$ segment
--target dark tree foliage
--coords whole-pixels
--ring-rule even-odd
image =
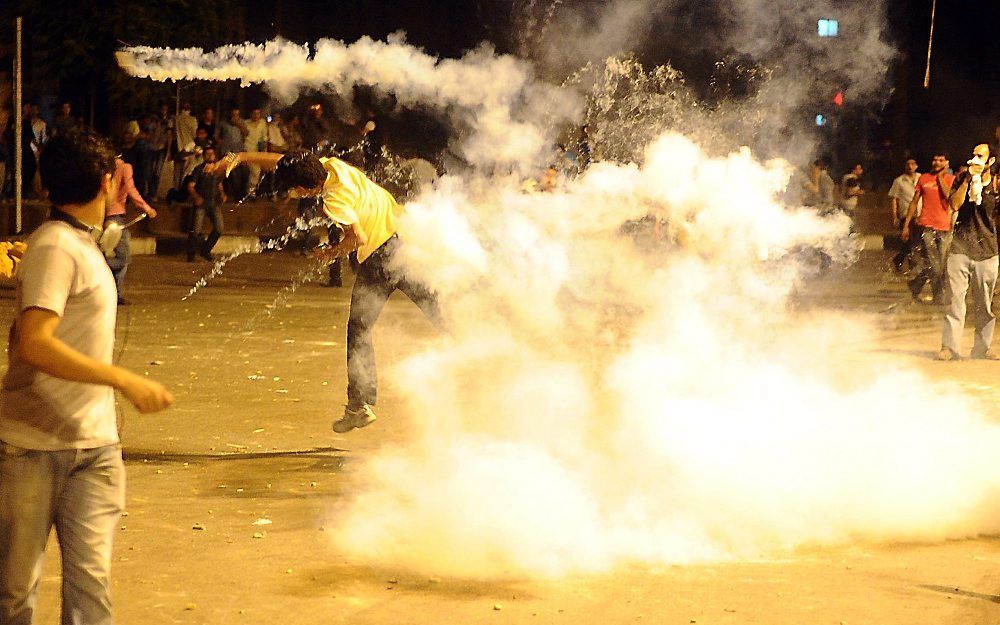
[[[115,65],[113,53],[122,45],[142,45],[182,47],[213,47],[229,42],[239,30],[239,14],[235,0],[46,0],[10,0],[0,4],[0,33],[5,47],[12,50],[14,17],[23,17],[27,98],[44,93],[58,93],[61,98],[73,96],[78,111],[85,109],[86,100],[98,93],[100,102],[120,111],[145,106],[157,99],[170,97],[172,86],[129,77]]]

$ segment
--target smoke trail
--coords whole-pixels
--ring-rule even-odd
[[[278,97],[289,101],[305,87],[349,97],[354,85],[372,85],[384,93],[392,93],[401,106],[413,108],[431,107],[448,115],[455,132],[455,150],[472,164],[514,166],[540,161],[551,151],[545,129],[578,116],[581,104],[575,94],[535,80],[531,65],[509,55],[498,55],[485,43],[458,59],[438,59],[410,45],[399,34],[382,43],[366,36],[351,44],[329,39],[317,41],[311,54],[308,47],[277,39],[261,45],[248,44],[225,46],[215,50],[130,47],[118,53],[119,64],[131,75],[160,80],[240,80],[243,84],[264,83]]]

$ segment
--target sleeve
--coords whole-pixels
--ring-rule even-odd
[[[21,286],[22,295],[20,313],[29,308],[42,308],[53,312],[62,317],[64,313],[67,300],[72,292],[76,271],[75,261],[67,251],[56,245],[47,244],[39,246],[31,246],[26,252],[18,270],[18,280]]]
[[[888,197],[897,199],[898,202],[902,203],[906,202],[907,204],[912,198],[903,199],[902,194],[902,189],[899,178],[896,178],[893,182],[891,187],[888,193]]]

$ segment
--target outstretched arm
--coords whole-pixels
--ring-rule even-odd
[[[264,170],[270,171],[276,169],[279,160],[285,155],[280,153],[266,152],[240,152],[227,154],[224,158],[215,163],[205,164],[205,172],[210,174],[221,175],[227,175],[232,169],[241,164],[247,164],[254,165]]]

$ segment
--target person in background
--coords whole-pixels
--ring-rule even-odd
[[[919,272],[908,284],[912,295],[915,300],[927,303],[945,304],[944,281],[945,259],[950,241],[952,221],[948,202],[955,176],[947,172],[950,164],[946,153],[940,152],[933,155],[930,171],[918,177],[915,194],[910,203],[901,232],[902,241],[909,241],[911,236],[915,236],[921,244]],[[932,289],[932,297],[922,297],[921,292],[929,281]],[[911,229],[915,217],[915,227]]]
[[[72,107],[70,101],[66,101],[60,104],[59,112],[54,119],[52,131],[49,136],[54,137],[60,133],[64,133],[74,129],[76,121],[72,113]]]
[[[174,152],[173,189],[180,190],[184,176],[190,171],[188,164],[194,156],[193,151],[194,142],[198,127],[197,119],[191,113],[191,106],[189,102],[185,101],[180,104],[180,110],[175,117],[173,124],[174,128],[174,137],[175,147]]]
[[[224,225],[221,205],[227,200],[222,181],[206,170],[206,167],[217,162],[216,149],[210,146],[205,148],[202,154],[204,162],[193,171],[187,184],[188,196],[191,200],[193,213],[191,230],[188,237],[187,258],[188,262],[193,262],[197,253],[207,260],[213,260],[212,250],[222,234]],[[207,215],[212,223],[212,229],[207,239],[202,239],[201,234],[202,225]]]
[[[894,179],[888,194],[890,201],[891,215],[894,227],[900,230],[906,217],[910,203],[915,195],[917,181],[920,175],[917,170],[918,166],[916,160],[912,158],[905,160],[903,173]],[[897,271],[902,271],[904,262],[909,258],[913,250],[913,239],[903,240],[901,250],[893,257],[893,265]],[[918,201],[917,211],[919,215],[922,202]]]
[[[134,184],[132,167],[118,156],[115,160],[115,171],[112,179],[113,185],[106,209],[105,227],[112,222],[125,226],[126,201],[131,199],[134,205],[150,218],[155,218],[157,213],[154,208],[149,205],[139,193]],[[123,229],[121,238],[114,250],[114,254],[106,259],[115,281],[118,306],[126,306],[129,302],[123,297],[123,291],[125,276],[131,260],[130,241],[131,236],[128,229]]]
[[[244,150],[245,139],[248,135],[249,131],[241,116],[239,107],[231,106],[227,118],[218,124],[216,140],[216,146],[221,154],[238,153]],[[246,164],[241,164],[227,179],[227,193],[238,201],[243,199],[248,192],[249,170]]]
[[[824,214],[833,208],[835,201],[834,196],[835,184],[828,172],[828,166],[825,159],[819,158],[812,163],[802,184],[803,194],[803,205],[815,207],[820,214]]]
[[[264,119],[260,108],[254,108],[251,112],[250,119],[245,122],[247,133],[244,139],[243,151],[250,152],[263,152],[266,148],[268,129],[268,122]],[[249,188],[255,188],[259,182],[260,178],[260,169],[253,165],[248,165],[248,184]]]
[[[856,164],[848,173],[841,178],[839,206],[846,214],[853,217],[857,208],[858,198],[865,193],[861,185],[861,177],[863,174],[863,168],[860,164]]]
[[[215,141],[217,137],[217,124],[215,120],[215,113],[214,109],[210,107],[206,107],[202,112],[201,117],[199,121],[198,126],[206,129],[209,139]]]
[[[955,179],[949,203],[951,210],[957,212],[946,267],[948,287],[951,297],[944,319],[941,350],[936,358],[947,361],[959,359],[960,345],[966,319],[966,295],[971,285],[975,331],[971,357],[977,359],[1000,360],[1000,354],[990,348],[995,327],[995,316],[992,311],[992,301],[1000,267],[998,259],[997,217],[999,184],[991,169],[993,161],[988,143],[975,146],[972,159],[968,160],[968,169]]]

